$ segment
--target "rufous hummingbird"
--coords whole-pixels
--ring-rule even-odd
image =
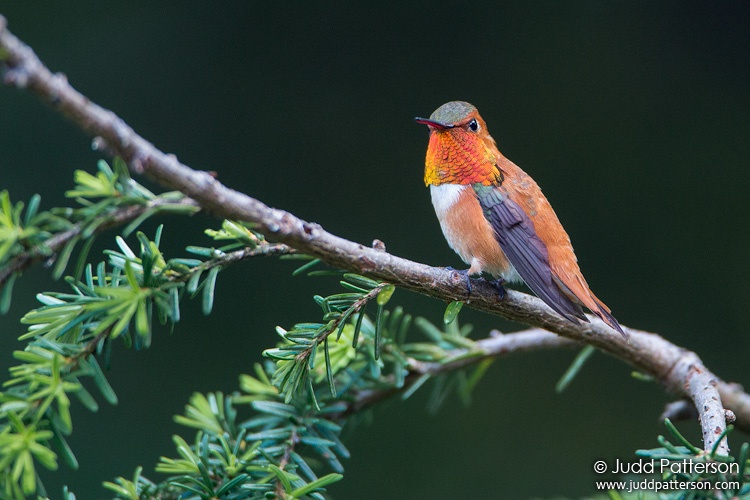
[[[583,311],[583,305],[627,339],[626,335],[608,307],[593,294],[581,272],[569,238],[548,201],[535,181],[520,168],[500,153],[481,116],[473,105],[462,101],[453,101],[442,105],[427,118],[415,118],[417,123],[428,125],[430,133],[425,165],[424,182],[430,187],[432,202],[444,235],[452,249],[469,265],[467,277],[485,272],[498,280],[498,285],[505,281],[525,282],[531,290],[556,312],[572,322],[588,321]]]

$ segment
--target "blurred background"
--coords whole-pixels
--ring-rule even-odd
[[[466,100],[478,106],[502,152],[536,178],[571,236],[586,279],[623,324],[657,333],[699,354],[710,369],[725,379],[750,385],[747,311],[750,292],[748,188],[750,184],[750,5],[746,2],[412,2],[399,6],[378,2],[164,2],[4,2],[0,8],[12,31],[89,98],[115,111],[146,138],[194,168],[217,171],[223,183],[322,226],[336,234],[366,244],[381,238],[391,253],[435,266],[462,265],[443,239],[421,176],[428,131],[411,120],[450,100]],[[636,381],[622,362],[597,354],[565,393],[557,396],[553,386],[574,357],[573,351],[519,355],[497,361],[481,381],[468,408],[453,397],[436,416],[425,411],[426,394],[375,409],[373,421],[347,434],[346,479],[330,488],[334,498],[522,498],[577,497],[594,494],[594,460],[633,460],[635,449],[657,447],[656,436],[666,431],[657,419],[669,398],[658,385]],[[150,478],[160,455],[175,456],[171,434],[193,435],[172,422],[194,391],[231,391],[276,340],[274,328],[320,317],[311,295],[336,291],[333,279],[290,277],[294,263],[265,260],[244,263],[219,276],[216,308],[210,317],[202,316],[198,302],[183,307],[183,320],[173,332],[157,331],[152,348],[142,353],[116,348],[109,376],[121,402],[92,415],[74,404],[74,433],[70,442],[81,464],[78,473],[65,468],[44,477],[53,499],[65,483],[82,499],[108,497],[100,482],[131,475],[140,464]],[[62,205],[75,168],[93,171],[99,155],[90,150],[90,140],[28,94],[0,87],[0,184],[18,201],[40,192],[45,208]],[[12,314],[0,318],[0,372],[5,374],[24,328],[17,320],[35,305],[36,291],[66,289],[37,267],[16,284]],[[201,229],[220,225],[205,215],[190,220],[166,219],[167,256],[182,256],[188,244],[211,245]],[[401,290],[392,299],[412,313],[439,322],[445,305]],[[460,321],[474,323],[477,338],[497,327],[509,332],[522,326],[464,309]],[[114,243],[112,233],[101,236],[92,259]],[[679,426],[695,443],[700,440],[697,424]],[[749,437],[736,432],[730,443],[736,448]]]

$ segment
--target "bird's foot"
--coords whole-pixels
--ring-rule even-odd
[[[465,281],[467,289],[467,295],[469,299],[472,293],[472,289],[471,280],[468,269],[458,270],[450,266],[446,267],[447,270],[455,272],[463,277]]]
[[[500,278],[493,280],[488,280],[488,283],[496,290],[498,294],[498,298],[502,300],[506,294],[505,288],[503,287],[503,283],[505,283],[505,279]]]

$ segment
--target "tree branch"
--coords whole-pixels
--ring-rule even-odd
[[[269,238],[321,259],[329,265],[349,270],[445,301],[467,300],[465,282],[458,272],[428,266],[389,254],[377,248],[369,248],[329,233],[317,224],[304,221],[285,211],[271,208],[256,199],[226,187],[206,172],[196,171],[180,163],[175,156],[165,154],[139,135],[114,113],[93,103],[69,85],[64,75],[51,73],[30,49],[6,29],[4,19],[0,18],[0,70],[5,84],[32,92],[88,134],[97,138],[96,143],[104,146],[106,150],[123,158],[134,173],[143,174],[165,187],[178,190],[195,200],[203,208],[219,217],[242,220],[256,224],[255,229]],[[738,427],[750,432],[750,396],[739,386],[721,381],[704,366],[697,355],[673,344],[655,334],[625,327],[630,336],[629,342],[596,318],[591,317],[591,323],[576,325],[558,316],[539,299],[511,289],[501,301],[494,288],[482,280],[473,281],[471,300],[466,302],[473,308],[556,333],[571,340],[592,345],[628,363],[659,380],[670,393],[692,399],[701,416],[706,450],[710,450],[726,426],[722,404],[735,412]],[[709,399],[717,404],[703,405]]]

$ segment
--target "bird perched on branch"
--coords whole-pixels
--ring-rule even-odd
[[[503,281],[524,281],[535,294],[560,315],[573,322],[588,321],[583,311],[583,305],[611,327],[627,337],[608,307],[593,294],[581,272],[568,235],[536,182],[520,168],[501,154],[476,108],[467,102],[453,101],[442,105],[427,118],[414,118],[417,122],[428,126],[430,133],[425,165],[424,182],[430,187],[432,202],[444,234],[450,246],[470,267],[466,272],[468,276],[485,272],[498,280],[496,284],[501,294]]]

